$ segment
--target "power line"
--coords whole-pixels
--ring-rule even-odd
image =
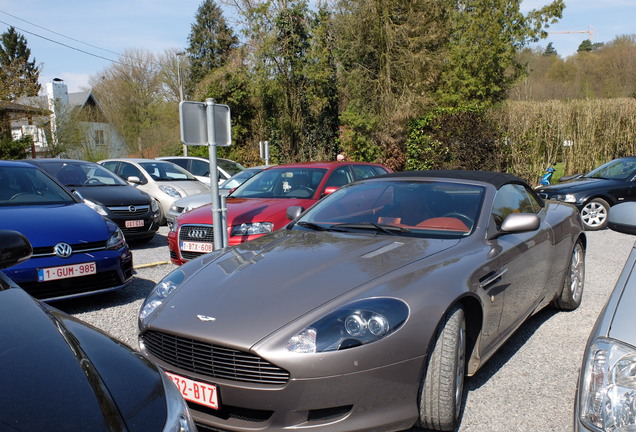
[[[42,26],[26,20],[11,14],[5,11],[0,10],[0,13],[3,13],[15,19],[17,19],[31,25],[42,29],[49,32],[57,35],[93,48],[108,52],[120,56],[123,54],[103,48],[90,44],[74,38],[65,35],[49,29]]]
[[[98,58],[105,60],[125,66],[124,64],[116,60],[111,59],[100,55],[89,52],[55,40],[27,30],[21,28],[8,23],[4,21],[0,20],[0,23],[4,24],[10,27],[14,27],[22,32],[35,36],[54,43],[76,51]]]

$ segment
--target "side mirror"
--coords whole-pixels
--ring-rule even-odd
[[[636,202],[625,202],[613,206],[610,208],[608,218],[608,227],[613,230],[624,233],[631,234],[636,234]]]
[[[326,187],[324,191],[323,196],[326,196],[334,192],[340,188],[336,186],[328,186],[330,187]]]
[[[33,252],[32,246],[27,238],[19,232],[10,230],[0,230],[0,268],[3,269],[16,265],[29,259]]]
[[[289,206],[291,207],[287,208],[286,215],[287,218],[292,221],[296,219],[301,215],[304,210],[304,208],[300,206]]]
[[[540,225],[540,219],[538,215],[530,213],[511,213],[503,221],[500,228],[490,235],[489,234],[489,239],[493,239],[506,234],[527,232],[539,229]]]
[[[125,180],[128,181],[130,183],[136,184],[140,184],[142,183],[139,177],[135,176],[130,176]]]

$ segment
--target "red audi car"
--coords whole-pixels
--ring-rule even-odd
[[[254,239],[283,227],[289,222],[285,211],[291,206],[300,206],[306,209],[322,197],[355,180],[378,176],[392,171],[381,164],[357,162],[307,162],[275,166],[262,171],[241,185],[227,197],[228,242],[230,246]],[[172,226],[168,236],[171,261],[179,265],[213,250],[213,230],[211,204],[207,204],[181,215]]]

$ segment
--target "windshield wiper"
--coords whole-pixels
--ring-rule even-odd
[[[312,222],[299,221],[301,222],[297,222],[297,225],[310,229],[317,231],[327,231],[328,229],[322,226]]]
[[[333,231],[347,231],[351,229],[373,230],[381,232],[392,235],[398,235],[398,233],[407,233],[412,231],[407,228],[392,225],[380,224],[369,222],[364,223],[351,223],[335,224],[330,226],[329,229]]]

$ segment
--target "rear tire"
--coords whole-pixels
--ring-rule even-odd
[[[585,250],[580,240],[576,242],[571,254],[568,269],[567,267],[563,287],[560,295],[556,298],[554,303],[556,307],[562,310],[573,310],[579,307],[581,303],[584,286],[585,272]]]
[[[600,230],[606,228],[608,221],[608,217],[610,205],[604,200],[600,198],[595,198],[591,200],[582,208],[580,213],[585,229],[591,231]]]
[[[458,423],[462,407],[466,357],[466,328],[464,311],[461,306],[457,305],[447,314],[437,330],[433,346],[430,350],[426,372],[421,381],[418,396],[419,417],[416,427],[444,431],[451,431],[455,429]]]

